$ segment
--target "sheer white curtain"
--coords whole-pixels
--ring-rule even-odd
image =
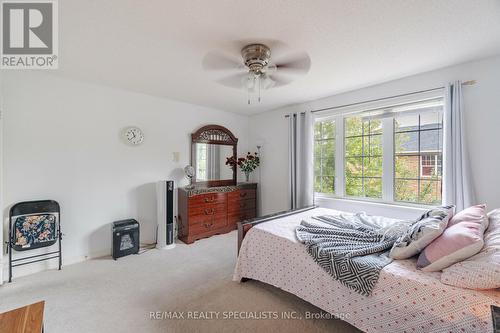
[[[313,161],[313,117],[310,111],[301,113],[288,114],[289,135],[289,183],[288,192],[291,209],[302,208],[313,204],[313,170],[314,166]]]
[[[462,91],[462,85],[460,81],[456,81],[447,85],[445,95],[444,130],[444,156],[443,167],[444,171],[443,188],[443,202],[447,205],[452,204],[456,205],[456,210],[459,211],[474,204],[474,196],[469,161],[466,146],[464,128],[464,111]]]

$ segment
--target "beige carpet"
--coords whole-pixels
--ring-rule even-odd
[[[302,300],[277,288],[255,281],[238,283],[231,280],[236,257],[236,231],[226,234],[198,241],[188,246],[182,243],[172,250],[152,250],[142,254],[125,257],[115,261],[109,258],[98,259],[64,267],[62,271],[53,270],[14,279],[13,283],[0,286],[0,312],[41,300],[46,300],[45,317],[45,332],[51,333],[64,332],[107,332],[314,332],[360,332],[347,323],[333,319],[304,319],[307,312],[321,315],[321,310]],[[189,313],[207,317],[198,319],[187,319]],[[160,312],[160,319],[150,319],[152,312]],[[225,319],[231,315],[239,315],[248,319]],[[279,319],[264,319],[278,315]],[[296,319],[282,319],[288,315]],[[219,320],[209,318],[216,318],[218,312]],[[171,318],[167,318],[169,311]]]

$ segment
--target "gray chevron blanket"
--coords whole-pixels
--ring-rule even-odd
[[[363,213],[352,215],[324,216],[314,217],[309,221],[302,221],[300,226],[296,227],[296,235],[299,241],[305,244],[308,252],[318,264],[336,279],[348,287],[363,295],[369,296],[378,279],[380,271],[393,260],[389,257],[389,252],[395,241],[401,234],[401,228],[382,228],[376,222],[381,218],[369,216]],[[315,219],[327,225],[315,223]]]

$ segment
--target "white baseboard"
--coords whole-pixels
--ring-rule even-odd
[[[22,266],[16,267],[13,268],[13,282],[16,278],[52,269],[58,269],[58,259],[51,259],[53,260],[44,261]],[[67,257],[63,256],[63,267],[77,263],[92,259],[110,256],[110,250],[104,250],[85,255],[79,256]],[[1,273],[3,273],[3,282],[8,282],[8,257],[4,257],[4,262],[0,264]],[[0,285],[3,283],[0,281]]]

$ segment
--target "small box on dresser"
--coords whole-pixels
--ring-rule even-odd
[[[226,233],[236,229],[237,222],[256,217],[257,183],[243,183],[233,186],[209,187],[197,187],[193,189],[178,188],[178,211],[179,239],[188,244],[192,243],[196,240],[218,234]]]

